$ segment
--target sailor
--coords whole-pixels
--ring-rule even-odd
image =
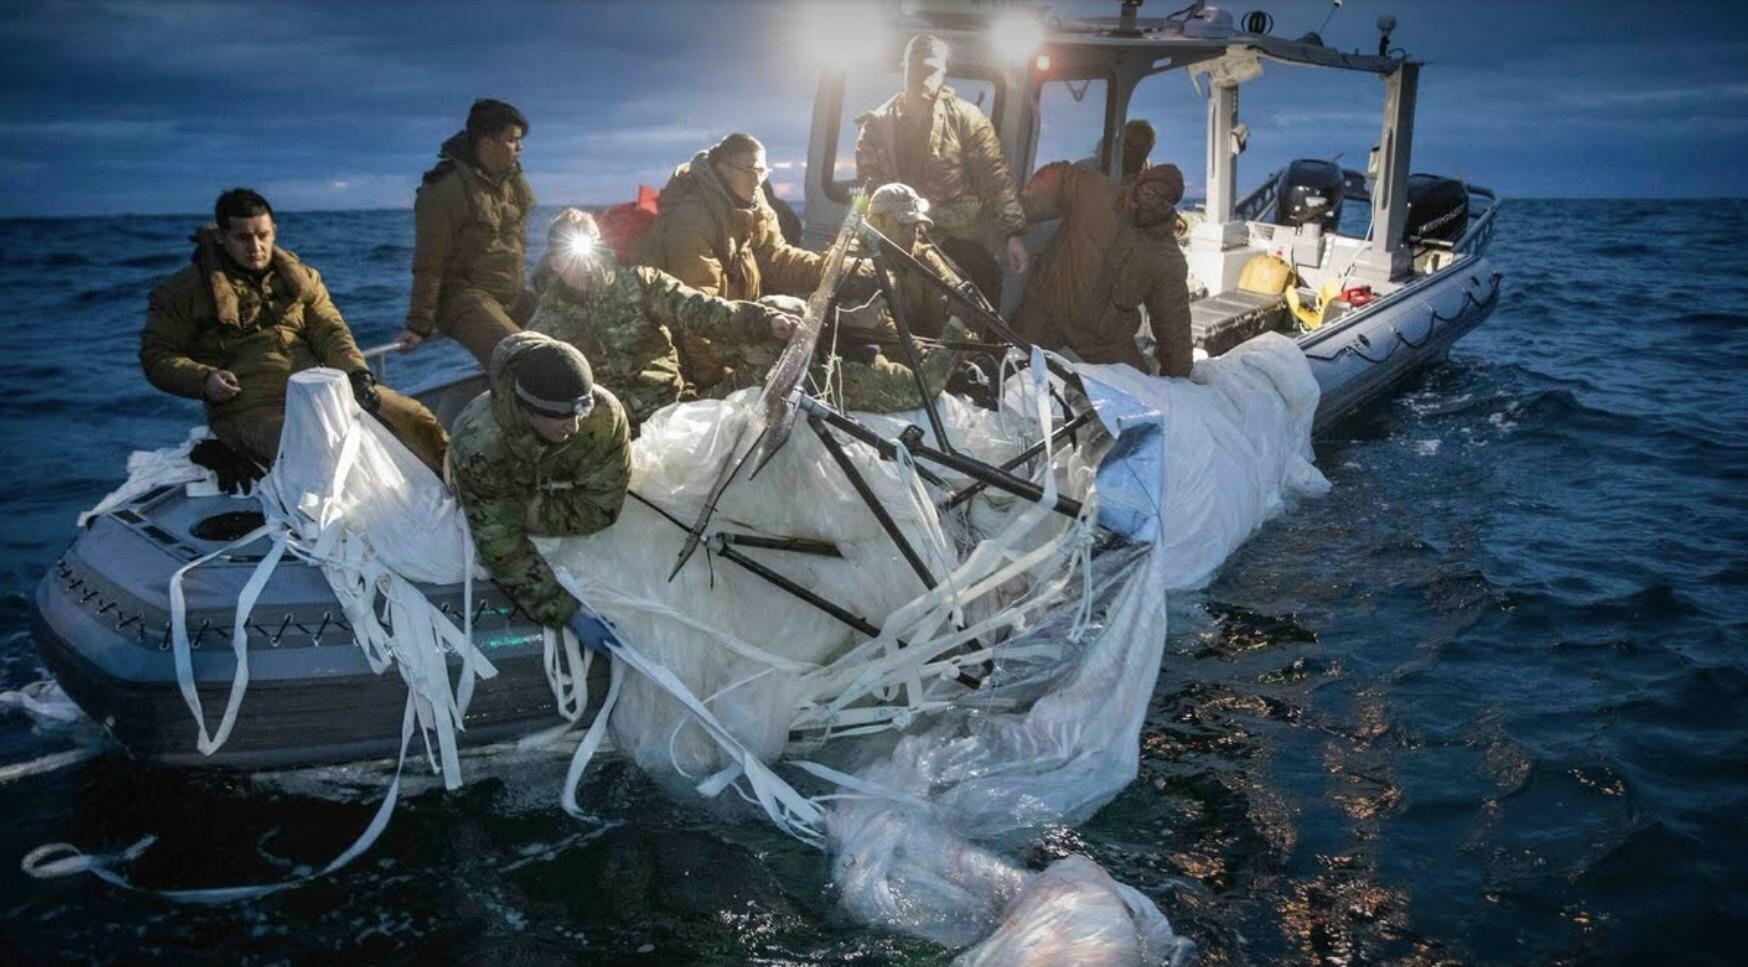
[[[1004,238],[1008,267],[1016,273],[1025,273],[1029,260],[1022,236],[1028,226],[996,133],[985,114],[944,85],[949,51],[945,41],[925,33],[910,39],[903,56],[904,89],[879,107],[857,118],[861,130],[856,143],[857,177],[866,186],[900,182],[913,186],[930,201],[941,247],[963,268],[992,304],[1000,305],[1001,270],[982,240],[991,236]]]
[[[683,377],[674,338],[692,334],[729,343],[764,340],[785,341],[798,320],[780,311],[757,302],[728,300],[704,294],[656,268],[619,266],[592,216],[573,207],[560,212],[550,228],[548,253],[536,273],[539,302],[528,329],[558,338],[580,349],[593,361],[595,378],[613,389],[626,408],[633,436],[654,411],[691,395]]]
[[[764,146],[749,134],[735,132],[677,168],[663,189],[657,219],[638,241],[636,262],[662,270],[703,294],[731,300],[757,301],[774,295],[805,296],[818,285],[824,269],[823,256],[785,242],[776,215],[759,187],[769,174]],[[702,394],[718,396],[758,381],[764,374],[759,362],[698,333],[676,333],[686,378]]]
[[[518,163],[529,122],[515,107],[501,101],[481,98],[470,107],[465,129],[448,139],[439,150],[440,162],[424,174],[415,202],[416,237],[413,261],[413,284],[405,327],[398,339],[404,351],[413,349],[436,330],[457,340],[486,367],[497,340],[519,329],[533,311],[534,297],[524,290],[525,225],[536,201]]]
[[[1159,375],[1188,376],[1192,361],[1191,320],[1187,288],[1187,264],[1175,238],[1176,206],[1184,191],[1181,171],[1169,163],[1149,167],[1126,189],[1097,172],[1060,162],[1041,168],[1021,197],[1030,220],[1062,219],[1028,282],[1013,321],[1017,334],[1048,349],[1068,351],[1088,363],[1126,363],[1146,373],[1154,368],[1136,344],[1144,309],[1156,343]]]
[[[826,333],[818,347],[811,378],[827,397],[836,399],[847,412],[887,413],[915,410],[922,406],[922,393],[911,367],[896,360],[904,358],[889,318],[884,326],[866,327],[867,318],[844,314],[839,317],[835,333]],[[959,353],[949,346],[926,339],[917,343],[924,383],[931,398],[943,391],[959,360]],[[949,320],[944,337],[945,341],[962,340],[966,337],[956,316]]]
[[[896,323],[882,295],[861,306],[839,309],[835,331],[826,332],[819,344],[813,376],[815,383],[850,411],[884,413],[912,410],[921,407],[921,393],[911,367],[897,360],[905,359]],[[910,272],[890,265],[896,296],[901,300],[907,326],[919,338],[917,345],[924,379],[931,396],[943,390],[959,359],[958,353],[933,339],[963,340],[966,335],[945,294]],[[952,284],[961,281],[955,268],[926,237],[929,203],[907,185],[894,183],[879,187],[869,199],[868,224]]]
[[[1122,152],[1121,169],[1112,176],[1123,186],[1131,185],[1141,172],[1150,167],[1148,158],[1156,142],[1156,133],[1152,125],[1144,119],[1130,119],[1122,129]],[[1102,170],[1101,157],[1104,149],[1102,143],[1095,154],[1075,162],[1076,166],[1095,170]]]
[[[935,224],[930,216],[930,203],[907,184],[891,183],[880,187],[871,195],[867,217],[870,225],[950,284],[959,285],[963,278],[957,267],[930,238],[929,229]],[[915,335],[938,338],[944,332],[951,313],[951,303],[945,294],[914,273],[893,267],[896,293],[903,303],[907,324]]]
[[[543,334],[523,331],[504,338],[494,350],[488,371],[491,389],[475,398],[456,420],[447,476],[466,516],[477,551],[493,578],[522,610],[547,627],[563,627],[578,614],[578,602],[565,590],[530,538],[587,535],[610,527],[619,515],[631,476],[630,430],[622,406],[613,394],[593,380],[588,360],[575,347]]]
[[[275,244],[276,230],[271,207],[265,198],[246,187],[221,193],[215,204],[215,224],[199,230],[191,264],[159,284],[151,294],[138,357],[149,382],[166,392],[205,401],[208,424],[219,441],[261,468],[270,466],[278,453],[289,375],[310,367],[327,366],[348,374],[355,399],[363,409],[379,416],[422,461],[440,472],[448,440],[441,425],[423,404],[377,385],[352,335],[317,271]]]

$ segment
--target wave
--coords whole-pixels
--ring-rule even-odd
[[[120,260],[113,264],[122,267],[170,270],[178,269],[183,265],[188,263],[188,256],[184,253],[157,253],[137,256]]]
[[[1612,242],[1599,245],[1589,250],[1592,254],[1607,258],[1635,258],[1649,256],[1657,253],[1658,249],[1651,245],[1639,242]]]

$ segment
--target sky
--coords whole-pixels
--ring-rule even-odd
[[[420,176],[478,95],[509,99],[532,119],[523,164],[543,203],[604,203],[632,198],[640,182],[660,187],[673,167],[730,130],[748,130],[767,142],[780,194],[798,198],[819,66],[857,45],[853,29],[826,43],[802,41],[801,23],[851,23],[826,0],[695,0],[346,3],[237,0],[7,0],[0,8],[0,217],[200,212],[223,187],[252,184],[283,210],[409,208]],[[1740,197],[1748,187],[1748,0],[1446,0],[1346,0],[1322,34],[1332,46],[1375,49],[1379,13],[1398,17],[1394,43],[1423,61],[1413,168],[1464,176],[1515,197]],[[1239,180],[1247,186],[1290,157],[1342,155],[1357,166],[1379,130],[1380,84],[1372,77],[1270,65],[1263,79],[1244,87],[1240,109],[1253,134]],[[1179,163],[1194,186],[1201,179],[1203,104],[1181,73],[1153,77],[1138,93],[1132,114],[1153,118],[1162,135],[1154,158]],[[1235,14],[1261,8],[1274,15],[1276,35],[1294,36],[1319,26],[1331,8],[1327,0],[1278,0],[1227,4]],[[1115,0],[1051,4],[1063,16],[1115,14]],[[1142,15],[1163,15],[1183,4],[1150,0]]]

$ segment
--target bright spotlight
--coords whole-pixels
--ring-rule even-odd
[[[894,54],[888,47],[892,32],[889,7],[867,0],[839,3],[795,1],[790,22],[790,39],[804,55],[822,67],[870,62]]]
[[[1011,11],[1001,15],[991,24],[989,36],[992,50],[1001,61],[1010,64],[1023,64],[1030,60],[1044,40],[1044,27],[1038,16],[1019,11]]]
[[[599,248],[598,240],[591,236],[578,232],[569,235],[564,244],[565,249],[568,255],[579,260],[592,258],[597,252]]]

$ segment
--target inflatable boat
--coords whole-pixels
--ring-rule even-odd
[[[1420,369],[1443,358],[1454,342],[1487,318],[1499,297],[1501,277],[1484,256],[1498,209],[1492,193],[1460,182],[1408,174],[1417,63],[1395,56],[1346,54],[1307,40],[1289,41],[1212,22],[1190,29],[1132,17],[1121,19],[1053,24],[1023,56],[986,41],[975,24],[918,22],[907,27],[940,31],[954,46],[954,71],[993,91],[988,106],[1016,174],[1029,173],[1038,161],[1038,134],[1052,86],[1104,83],[1102,165],[1120,171],[1124,107],[1139,80],[1165,69],[1186,69],[1207,83],[1210,176],[1203,210],[1186,213],[1182,242],[1198,297],[1191,305],[1197,344],[1213,357],[1268,331],[1292,336],[1322,389],[1315,427],[1324,433]],[[316,567],[287,559],[262,589],[246,623],[250,687],[227,742],[205,755],[177,677],[169,589],[172,575],[205,558],[184,583],[191,674],[206,705],[223,705],[237,669],[231,633],[238,596],[268,550],[266,540],[236,545],[260,521],[248,501],[193,493],[181,483],[150,488],[90,517],[35,590],[33,624],[42,659],[70,697],[134,756],[173,766],[261,769],[389,757],[400,747],[406,688],[395,676],[374,672],[328,583]],[[1376,73],[1387,86],[1382,132],[1370,171],[1356,174],[1313,160],[1283,169],[1242,200],[1235,200],[1237,89],[1260,75],[1262,61]],[[496,588],[480,582],[470,612],[475,644],[499,672],[475,687],[459,739],[465,744],[495,743],[559,725],[541,629]],[[803,237],[822,245],[844,218],[840,122],[860,108],[846,94],[849,62],[827,69],[816,98]],[[432,386],[415,394],[447,424],[485,384],[479,374]],[[1370,227],[1347,235],[1331,213],[1342,199],[1370,204]],[[460,620],[467,595],[461,585],[420,588],[431,603]],[[1287,268],[1274,289],[1241,284],[1259,257]],[[595,701],[606,691],[606,662],[596,662],[588,691]],[[1030,241],[1039,248],[1052,226],[1039,225]],[[874,52],[885,62],[896,62],[897,47]]]

